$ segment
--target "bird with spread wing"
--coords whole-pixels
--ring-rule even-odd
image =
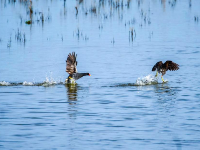
[[[77,54],[74,53],[76,52],[72,52],[72,55],[70,52],[69,54],[66,61],[66,72],[70,74],[69,75],[67,79],[64,81],[67,83],[75,84],[76,83],[75,81],[84,76],[92,76],[88,73],[78,73],[77,71],[77,67],[76,69],[77,64],[76,57],[77,59]]]
[[[158,73],[162,73],[161,78],[163,82],[165,82],[163,78],[163,77],[166,73],[166,71],[170,70],[171,71],[175,71],[179,69],[179,65],[169,60],[164,63],[162,63],[162,61],[157,62],[154,66],[153,65],[152,71],[157,71],[155,76],[157,77],[158,75]]]

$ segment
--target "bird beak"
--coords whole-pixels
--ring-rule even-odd
[[[91,74],[88,75],[91,76]]]

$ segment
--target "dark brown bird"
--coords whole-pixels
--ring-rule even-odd
[[[87,75],[92,76],[88,73],[78,73],[77,71],[77,67],[76,69],[77,64],[76,57],[77,59],[77,54],[74,53],[76,52],[72,52],[72,55],[70,52],[69,54],[66,61],[66,72],[70,73],[69,74],[69,75],[65,82],[67,83],[71,83],[73,84],[77,83],[75,81],[82,77]]]
[[[167,61],[163,64],[162,61],[157,62],[154,66],[153,65],[152,71],[157,71],[155,76],[157,77],[158,75],[158,73],[162,73],[161,78],[163,82],[165,82],[163,78],[164,74],[165,76],[166,71],[170,70],[171,71],[175,71],[179,69],[179,65],[169,60]]]

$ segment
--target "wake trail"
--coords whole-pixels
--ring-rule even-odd
[[[41,82],[26,82],[28,81],[20,82],[12,82],[0,81],[0,86],[20,86],[18,85],[27,86],[45,86],[60,85],[65,84],[65,82],[60,81],[56,81],[52,78],[50,78],[46,77],[45,81]]]

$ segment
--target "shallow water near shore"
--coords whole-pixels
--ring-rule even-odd
[[[74,1],[56,0],[52,1],[48,0],[38,1],[24,1],[0,0],[0,124],[0,150],[18,149],[22,150],[33,149],[68,149],[72,150],[89,149],[153,149],[157,150],[164,149],[176,150],[193,149],[199,149],[200,145],[200,71],[199,67],[200,63],[200,13],[199,9],[200,1],[196,0],[179,1],[175,0],[109,0],[105,1],[85,0]],[[89,72],[92,76],[86,76],[77,81],[75,85],[64,84],[68,75],[65,71],[67,55],[73,51],[77,53],[78,72]],[[159,61],[172,60],[181,66],[178,71],[168,71],[164,77],[166,83],[162,83],[161,77],[155,78],[156,72],[151,71],[154,64]]]

